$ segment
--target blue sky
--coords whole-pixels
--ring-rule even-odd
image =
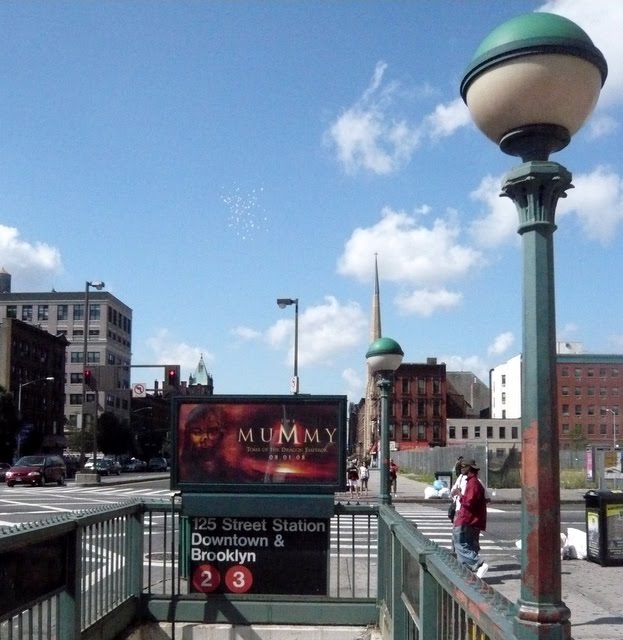
[[[452,370],[472,370],[486,382],[489,369],[518,353],[521,347],[521,251],[513,203],[499,197],[501,178],[518,160],[505,155],[473,127],[458,94],[462,73],[480,42],[495,26],[520,13],[543,9],[569,17],[584,28],[609,61],[609,75],[596,111],[568,148],[552,157],[573,172],[575,187],[559,205],[555,238],[558,339],[583,343],[587,353],[623,353],[623,299],[620,288],[623,206],[621,105],[623,98],[623,2],[615,1],[405,1],[55,2],[0,2],[0,265],[13,275],[13,291],[82,291],[86,280],[105,280],[108,289],[134,310],[133,363],[180,363],[186,380],[202,353],[218,393],[288,393],[293,363],[293,308],[278,309],[276,297],[299,297],[299,374],[303,393],[346,394],[356,402],[364,393],[373,285],[374,254],[378,254],[384,333],[401,343],[408,363],[436,357]],[[133,380],[151,383],[143,369]]]

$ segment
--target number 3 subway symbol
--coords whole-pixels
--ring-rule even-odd
[[[245,566],[237,565],[229,568],[225,575],[225,586],[233,593],[246,593],[251,587],[253,583],[253,576],[250,570]]]
[[[192,579],[195,590],[200,592],[209,593],[214,592],[220,584],[221,580],[220,572],[213,566],[208,564],[202,564],[194,570]]]

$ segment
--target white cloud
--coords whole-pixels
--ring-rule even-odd
[[[449,103],[437,105],[433,113],[427,116],[424,121],[428,134],[433,140],[450,136],[457,130],[472,123],[471,117],[466,105],[460,97]]]
[[[513,345],[515,339],[512,332],[505,332],[496,336],[493,342],[488,348],[488,355],[494,355],[498,356],[504,353]]]
[[[243,341],[247,341],[260,339],[263,335],[258,331],[248,327],[242,326],[238,326],[231,330],[231,332],[234,336]]]
[[[591,174],[580,174],[573,177],[573,183],[576,188],[569,191],[567,198],[559,200],[557,214],[559,218],[574,213],[577,217],[585,237],[606,244],[612,240],[618,227],[623,221],[623,179],[615,172],[611,168],[599,166]]]
[[[439,362],[446,362],[446,371],[453,371],[470,372],[476,375],[482,381],[488,385],[489,379],[489,373],[490,365],[477,356],[467,356],[467,357],[455,355],[443,356],[439,358]]]
[[[438,218],[432,221],[429,226],[419,224],[417,218],[402,211],[395,211],[386,207],[382,212],[380,220],[371,227],[355,229],[345,246],[342,254],[338,260],[338,273],[354,277],[363,282],[370,281],[372,264],[371,256],[377,253],[382,264],[382,277],[386,280],[435,288],[450,280],[463,278],[474,269],[483,265],[483,258],[481,253],[459,242],[460,228],[453,214],[444,219]]]
[[[202,355],[206,365],[214,361],[214,357],[207,349],[189,345],[183,342],[176,342],[170,333],[168,329],[162,328],[157,330],[152,336],[145,341],[149,351],[154,355],[147,356],[150,360],[149,364],[180,364],[182,372],[181,375],[182,380],[187,379],[189,373],[194,372]]]
[[[597,114],[590,119],[587,125],[587,135],[590,140],[606,137],[615,132],[620,126],[619,122],[611,116],[604,114]]]
[[[376,66],[371,82],[360,98],[334,121],[325,133],[325,141],[335,147],[339,161],[348,173],[355,173],[360,170],[364,170],[381,175],[392,173],[407,163],[418,144],[420,135],[416,127],[412,126],[403,118],[394,114],[399,84],[395,83],[383,84],[383,77],[387,68],[385,63],[379,62]]]
[[[407,314],[413,314],[423,317],[429,317],[439,310],[447,310],[457,307],[461,302],[463,298],[462,294],[441,288],[436,290],[422,289],[398,295],[395,300],[396,305],[401,312]]]
[[[329,365],[341,354],[360,344],[365,337],[367,321],[359,305],[351,302],[341,305],[334,296],[326,296],[324,304],[308,307],[299,314],[299,330],[298,361],[300,365]],[[293,361],[294,319],[280,319],[266,331],[266,340],[271,346],[278,348],[287,343],[291,344],[286,359],[289,363]]]
[[[342,378],[345,382],[347,386],[347,391],[346,395],[350,398],[359,399],[365,392],[365,381],[362,375],[351,368],[347,368],[342,373]]]
[[[502,177],[485,176],[478,187],[470,194],[470,198],[485,205],[483,213],[470,224],[470,234],[474,242],[484,247],[493,247],[517,238],[518,216],[515,206],[509,198],[500,197]]]
[[[0,268],[4,268],[15,277],[19,278],[21,290],[26,290],[29,285],[34,285],[48,279],[50,275],[60,274],[63,270],[60,252],[57,248],[38,241],[31,243],[20,238],[20,233],[17,228],[0,225],[0,254],[2,262]]]

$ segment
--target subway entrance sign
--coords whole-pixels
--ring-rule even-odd
[[[193,593],[214,594],[324,595],[329,591],[330,526],[334,511],[334,493],[345,489],[345,463],[346,396],[182,396],[173,399],[172,439],[175,452],[172,468],[172,485],[182,496],[182,518],[180,532],[182,562]]]
[[[319,595],[326,595],[328,587],[328,561],[330,520],[313,518],[191,517],[190,522],[190,577],[191,591],[203,593],[245,593]]]

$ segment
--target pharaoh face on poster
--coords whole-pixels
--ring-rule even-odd
[[[302,400],[297,397],[211,396],[207,398],[185,398],[176,403],[174,432],[177,446],[175,482],[178,486],[194,489],[244,484],[272,487],[282,485],[301,487],[307,485],[330,488],[337,488],[341,482],[342,449],[345,424],[345,398],[334,396],[306,396]]]

